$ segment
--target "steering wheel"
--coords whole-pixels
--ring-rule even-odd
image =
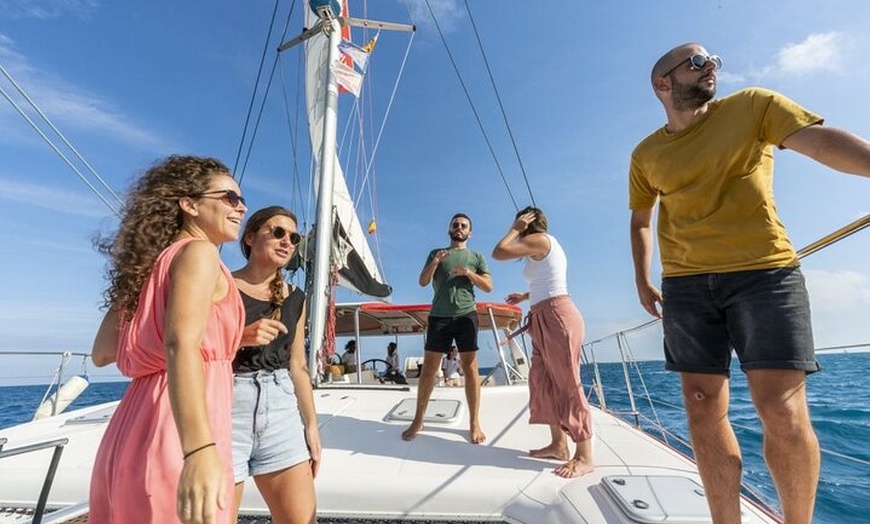
[[[364,361],[361,365],[362,369],[373,369],[377,375],[386,375],[393,371],[393,368],[386,360],[378,358],[374,358]],[[381,363],[383,366],[383,371],[380,371]]]
[[[392,382],[400,384],[406,384],[407,382],[404,376],[384,359],[377,358],[373,358],[362,362],[361,369],[372,369],[380,380]],[[383,367],[383,371],[379,371],[381,367]]]

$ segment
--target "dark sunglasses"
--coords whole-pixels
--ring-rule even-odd
[[[710,62],[712,62],[714,71],[721,69],[722,65],[722,59],[716,55],[710,55],[694,54],[683,60],[660,76],[665,77],[667,76],[683,64],[689,62],[692,70],[701,70]]]
[[[468,224],[455,222],[451,224],[450,228],[453,229],[467,229],[469,228]]]
[[[278,240],[281,240],[289,233],[289,240],[291,244],[295,246],[299,244],[302,238],[300,234],[296,232],[290,232],[284,228],[280,226],[275,226],[270,229],[270,231],[273,237]]]
[[[201,193],[191,196],[197,198],[214,198],[222,200],[226,204],[233,208],[237,208],[240,204],[246,206],[246,202],[244,198],[233,190],[215,190]]]

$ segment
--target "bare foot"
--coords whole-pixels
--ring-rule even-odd
[[[594,470],[594,466],[592,463],[588,463],[581,459],[575,457],[554,469],[554,473],[559,476],[565,478],[575,478],[590,473]]]
[[[529,450],[529,455],[534,458],[549,459],[553,459],[565,461],[569,459],[569,451],[567,446],[562,446],[551,444],[547,446],[539,449]]]
[[[484,434],[479,426],[472,426],[470,429],[470,439],[471,443],[475,444],[479,444],[485,442],[486,438],[485,434]]]
[[[403,431],[401,436],[403,440],[407,441],[411,441],[416,437],[417,433],[423,429],[423,424],[414,422],[407,429]]]

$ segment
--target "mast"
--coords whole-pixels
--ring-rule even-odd
[[[317,18],[317,22],[296,37],[280,45],[278,49],[280,53],[321,33],[328,38],[328,48],[325,59],[325,89],[322,136],[319,153],[319,170],[317,180],[316,222],[314,228],[315,244],[312,273],[312,286],[309,299],[308,360],[309,370],[312,380],[316,385],[320,380],[317,355],[323,344],[327,315],[331,292],[330,266],[333,249],[335,225],[335,193],[337,184],[347,193],[345,180],[336,180],[337,156],[336,140],[338,116],[338,83],[331,66],[340,58],[339,45],[342,37],[341,30],[342,26],[353,26],[413,32],[414,26],[356,19],[344,15],[347,11],[346,5],[343,13],[338,0],[309,0],[309,8]],[[381,285],[387,290],[385,296],[389,294],[389,287]]]
[[[313,273],[313,283],[309,305],[309,373],[315,381],[319,378],[316,355],[322,345],[326,324],[326,316],[330,295],[329,269],[333,231],[333,199],[334,167],[336,143],[338,100],[338,86],[331,67],[326,67],[326,94],[322,144],[320,164],[321,168],[316,211],[315,238],[315,251]],[[325,17],[320,24],[329,37],[328,64],[333,64],[338,58],[341,35],[338,19]]]

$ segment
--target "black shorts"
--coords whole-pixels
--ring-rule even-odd
[[[425,350],[447,353],[451,345],[456,344],[459,353],[477,351],[478,320],[476,311],[465,315],[454,317],[439,317],[429,316]]]
[[[707,274],[665,278],[662,282],[666,368],[672,371],[729,375],[732,347],[736,352],[744,372],[757,369],[776,369],[801,370],[810,373],[820,370],[815,358],[809,301],[803,276],[797,267],[776,269],[743,271],[731,273]]]

